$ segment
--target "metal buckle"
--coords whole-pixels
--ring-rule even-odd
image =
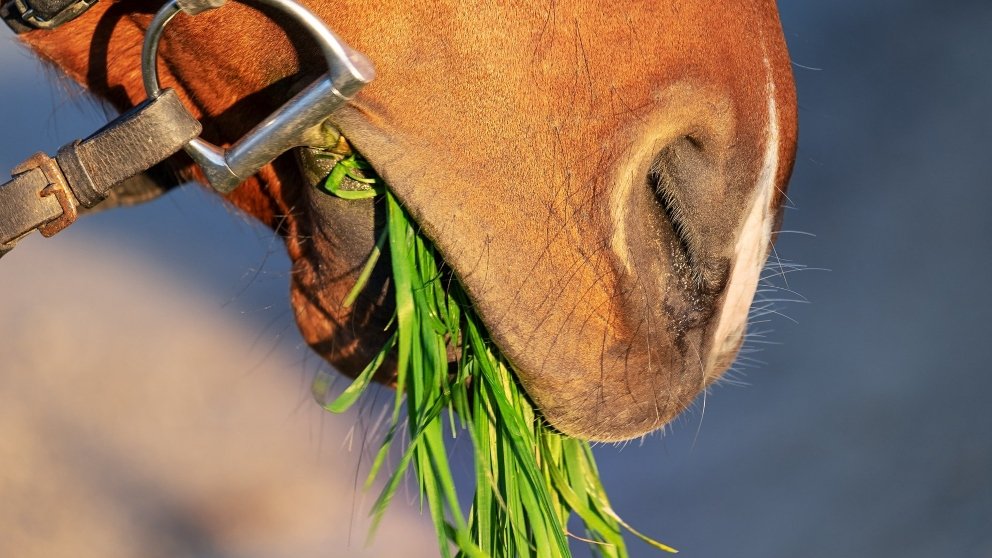
[[[329,71],[285,104],[227,149],[216,146],[199,138],[192,140],[183,148],[201,167],[210,185],[221,193],[228,193],[278,156],[295,147],[324,145],[326,141],[322,126],[332,112],[347,102],[375,77],[374,66],[365,55],[350,47],[335,35],[319,17],[294,0],[254,0],[260,3],[279,10],[294,20],[314,36],[328,64]],[[146,33],[142,54],[142,71],[146,93],[154,99],[161,91],[157,71],[158,46],[165,27],[180,11],[193,15],[220,7],[225,0],[170,0],[154,17]]]
[[[76,18],[87,10],[99,0],[79,0],[66,6],[56,13],[50,16],[46,19],[24,0],[13,0],[12,5],[22,23],[28,26],[39,29],[52,29]]]
[[[38,169],[43,173],[48,184],[40,193],[41,197],[55,196],[62,210],[61,215],[38,227],[38,231],[45,237],[52,237],[76,221],[78,212],[76,199],[56,161],[44,153],[38,152],[12,170],[12,175],[18,175]],[[0,251],[4,247],[0,245]]]

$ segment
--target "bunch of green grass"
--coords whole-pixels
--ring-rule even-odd
[[[457,556],[484,557],[570,557],[569,536],[587,542],[598,556],[619,558],[627,555],[621,529],[625,529],[663,551],[677,552],[631,529],[610,507],[588,443],[556,433],[543,422],[514,379],[511,368],[492,343],[461,287],[445,269],[438,254],[396,199],[362,159],[352,153],[338,161],[323,186],[328,193],[347,199],[381,196],[387,208],[387,225],[346,304],[350,304],[361,290],[387,244],[391,262],[396,309],[388,341],[350,386],[328,403],[328,376],[321,376],[314,382],[314,393],[328,411],[340,413],[352,406],[367,388],[377,370],[392,352],[396,357],[396,386],[389,429],[372,465],[365,486],[369,487],[381,472],[400,431],[405,407],[407,446],[374,505],[372,534],[412,464],[422,505],[426,502],[436,529],[441,555],[448,558],[457,546]],[[470,437],[475,455],[475,492],[471,509],[463,513],[454,485],[445,440],[463,433]],[[570,515],[576,514],[584,525],[584,534],[566,533]],[[449,367],[449,345],[460,354],[454,374]]]

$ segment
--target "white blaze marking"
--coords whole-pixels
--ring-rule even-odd
[[[719,360],[735,348],[746,327],[747,317],[767,255],[771,237],[774,215],[769,206],[775,190],[779,159],[780,142],[777,107],[775,97],[776,90],[770,63],[766,55],[764,62],[767,78],[766,86],[768,118],[765,153],[761,170],[749,211],[741,228],[735,248],[736,257],[726,291],[726,297],[714,335],[706,372],[707,376],[722,371],[713,369]]]

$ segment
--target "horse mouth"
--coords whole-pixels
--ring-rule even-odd
[[[309,243],[311,251],[318,252],[312,257],[299,260],[296,276],[312,276],[315,270],[325,265],[331,255],[321,248],[332,238],[341,239],[343,233],[350,231],[347,242],[339,242],[333,255],[335,260],[345,259],[348,263],[342,277],[351,277],[370,254],[369,247],[384,234],[386,224],[381,197],[362,200],[339,199],[324,191],[323,184],[336,163],[342,159],[342,155],[309,148],[298,148],[294,153],[308,193],[308,206],[314,242]],[[387,251],[379,257],[367,284],[350,305],[334,302],[335,298],[323,295],[329,285],[327,281],[310,282],[294,280],[294,298],[305,300],[302,304],[326,318],[346,312],[345,330],[355,335],[350,342],[340,335],[336,340],[324,339],[310,345],[346,375],[355,376],[368,362],[366,358],[377,351],[386,338],[383,334],[392,320],[394,301],[391,289],[392,265]],[[396,372],[394,359],[388,358],[375,377],[382,383],[391,384]],[[369,185],[346,176],[340,188],[347,191],[369,190]],[[454,372],[461,354],[460,346],[449,344],[447,351],[449,365]],[[442,281],[449,284],[457,280],[449,267],[441,260]],[[336,294],[341,291],[339,285],[331,290]],[[333,279],[330,283],[341,283]]]
[[[624,440],[652,430],[686,408],[701,384],[701,371],[687,365],[697,361],[683,356],[688,346],[701,344],[699,331],[682,332],[682,349],[667,351],[660,346],[631,347],[631,331],[642,327],[645,335],[655,326],[612,326],[628,332],[613,340],[601,339],[601,356],[584,355],[592,360],[576,360],[570,346],[594,345],[597,341],[584,326],[590,322],[580,315],[555,325],[560,314],[545,321],[529,333],[521,333],[518,316],[506,314],[494,317],[493,305],[505,306],[500,300],[474,299],[495,346],[511,361],[523,387],[548,422],[563,433],[583,438],[602,440]],[[292,299],[300,328],[311,347],[347,376],[356,376],[372,359],[387,338],[386,329],[395,309],[391,287],[392,269],[388,257],[381,257],[363,291],[349,308],[341,302],[352,286],[357,269],[361,269],[385,223],[382,204],[377,200],[343,200],[320,191],[319,181],[329,172],[328,161],[303,150],[298,155],[308,191],[309,240],[300,256],[294,258]],[[594,385],[597,380],[585,380],[579,384],[569,375],[578,370],[594,370],[608,362],[614,363],[603,369],[605,387]],[[627,388],[631,382],[640,387],[657,385],[657,375],[667,376],[661,384],[679,387],[658,393],[631,395]],[[391,384],[396,373],[395,360],[387,360],[375,378],[382,383]],[[459,356],[457,347],[449,347],[448,362],[455,367]],[[562,345],[541,346],[541,340],[562,339]],[[678,318],[687,331],[690,318],[683,314]],[[665,370],[658,370],[656,362],[671,362]],[[456,268],[445,270],[454,277]]]
[[[614,203],[582,221],[562,221],[571,234],[550,238],[540,230],[526,238],[507,233],[507,226],[532,226],[511,211],[526,211],[517,201],[509,208],[450,203],[461,189],[474,187],[456,168],[438,167],[428,153],[373,127],[363,115],[346,121],[352,140],[446,259],[494,343],[511,364],[524,390],[547,422],[564,434],[591,440],[616,441],[641,436],[660,427],[691,406],[697,395],[723,372],[739,345],[735,320],[722,320],[734,274],[737,222],[744,208],[707,206],[695,197],[730,187],[712,153],[718,149],[684,137],[666,140],[667,150],[657,151],[654,138],[645,139],[645,156],[629,159],[635,173],[616,163],[616,174],[641,178],[611,186],[623,194],[623,214],[609,215]],[[343,200],[323,193],[316,185],[330,170],[326,166],[310,173],[304,163],[306,220],[300,252],[294,256],[293,303],[303,336],[315,350],[348,376],[359,373],[388,339],[384,329],[393,316],[392,270],[387,257],[380,258],[364,291],[350,308],[341,305],[385,225],[385,205],[373,199]],[[395,373],[395,364],[387,362],[376,379],[389,384]],[[624,237],[608,236],[609,225],[622,219],[626,229]],[[748,285],[741,283],[737,307],[749,302]],[[543,252],[555,255],[536,261],[526,255]],[[760,259],[762,248],[757,246],[750,252]],[[725,321],[724,334],[715,332]]]

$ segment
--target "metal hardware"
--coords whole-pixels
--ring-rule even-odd
[[[42,152],[35,154],[12,170],[13,181],[0,185],[1,193],[25,200],[27,203],[11,208],[0,208],[0,213],[4,218],[4,222],[0,222],[0,257],[13,249],[21,237],[36,228],[46,237],[51,237],[76,221],[78,203],[56,161]],[[54,197],[57,204],[53,204],[44,198]]]
[[[22,32],[32,29],[53,29],[79,17],[99,0],[78,0],[74,2],[70,0],[50,0],[43,2],[28,0],[11,0],[9,8],[3,11],[4,18],[15,31]]]
[[[38,231],[46,238],[53,236],[75,222],[78,215],[78,203],[63,174],[56,161],[40,151],[19,166],[14,168],[12,172],[18,174],[40,168],[49,184],[40,192],[40,197],[54,196],[62,210],[61,215],[50,221],[38,227]]]
[[[226,0],[170,0],[156,15],[146,35],[142,55],[142,74],[150,98],[81,142],[74,142],[62,147],[55,158],[39,153],[15,169],[11,180],[0,184],[0,257],[12,250],[18,241],[37,228],[47,237],[55,234],[74,222],[80,208],[93,208],[107,198],[115,186],[169,158],[181,148],[186,150],[203,170],[209,183],[221,193],[229,192],[275,158],[295,147],[311,146],[326,147],[340,136],[327,123],[328,117],[375,77],[370,60],[341,41],[318,17],[294,0],[253,0],[278,9],[315,36],[330,70],[226,150],[199,139],[203,127],[182,104],[174,90],[159,87],[156,64],[158,46],[166,24],[182,10],[192,15],[220,7]],[[54,25],[83,11],[98,0],[0,0],[0,17],[21,31],[30,30],[29,23],[35,20]]]
[[[327,145],[324,124],[331,113],[352,98],[363,87],[374,79],[375,70],[368,58],[339,39],[318,16],[293,0],[255,0],[260,3],[279,10],[293,19],[315,37],[330,70],[285,104],[227,149],[216,146],[199,138],[192,140],[183,148],[198,163],[211,186],[222,193],[228,193],[278,156],[294,147]],[[155,97],[161,92],[157,70],[158,46],[165,27],[182,10],[192,15],[217,8],[218,0],[170,0],[155,16],[146,33],[142,54],[142,70],[145,89],[150,97]]]

